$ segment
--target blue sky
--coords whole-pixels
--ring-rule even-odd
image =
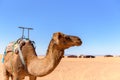
[[[120,55],[120,5],[120,1],[118,0],[0,0],[0,49],[0,53],[3,53],[6,46],[9,42],[17,40],[21,35],[21,30],[17,28],[20,26],[26,27],[30,27],[34,28],[34,30],[30,32],[30,39],[34,40],[36,43],[37,48],[36,50],[38,55],[45,55],[49,42],[51,39],[53,33],[59,31],[64,33],[67,34],[79,36],[82,40],[83,42],[82,46],[78,47],[73,47],[67,50],[66,50],[65,54],[73,54],[77,55],[84,54],[103,55],[107,54]]]

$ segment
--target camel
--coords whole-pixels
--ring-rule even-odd
[[[38,78],[36,77],[41,77],[46,75],[52,72],[57,66],[60,62],[64,54],[64,50],[69,48],[73,46],[80,46],[82,43],[81,39],[79,37],[75,36],[67,35],[60,32],[55,32],[57,33],[54,33],[52,38],[49,44],[46,55],[44,58],[38,58],[38,56],[37,55],[34,47],[32,41],[28,40],[22,40],[19,42],[20,46],[20,51],[21,49],[22,54],[25,64],[24,66],[21,60],[19,55],[19,51],[10,51],[6,52],[5,56],[4,57],[4,64],[3,62],[4,70],[4,80],[9,80],[9,78],[10,76],[12,80],[22,80],[26,77],[24,76],[29,76],[29,80],[35,80]]]

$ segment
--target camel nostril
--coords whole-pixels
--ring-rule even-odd
[[[82,41],[80,41],[80,46],[82,43]]]
[[[78,38],[79,41],[82,41],[80,40],[82,39]]]
[[[78,42],[77,43],[79,47],[82,43],[81,39],[78,38]]]

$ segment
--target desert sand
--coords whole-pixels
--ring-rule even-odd
[[[94,58],[63,58],[59,65],[58,66],[53,72],[46,76],[37,78],[37,80],[120,80],[120,57],[98,57]],[[2,68],[2,64],[0,61],[0,78],[1,78],[0,80],[3,80],[3,73]],[[29,80],[27,76],[25,79],[25,80]],[[1,60],[1,55],[0,58]]]

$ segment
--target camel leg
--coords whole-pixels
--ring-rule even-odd
[[[13,80],[13,76],[11,74],[11,80]]]
[[[9,80],[9,75],[5,74],[7,75],[4,75],[4,80]]]
[[[3,67],[3,72],[4,80],[9,80],[9,72],[4,68]]]
[[[13,80],[19,80],[18,77],[13,77]]]
[[[35,76],[29,76],[29,80],[36,80],[38,78]]]
[[[20,80],[17,73],[14,73],[13,76],[13,80]]]

